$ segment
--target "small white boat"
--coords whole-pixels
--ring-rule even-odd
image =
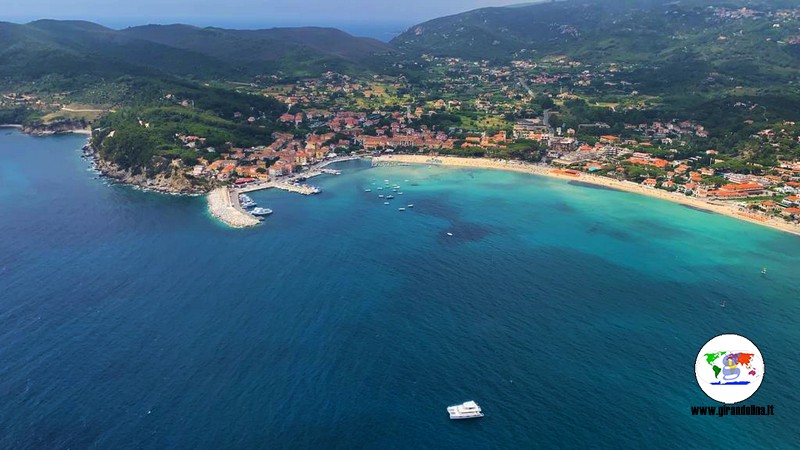
[[[267,208],[262,208],[258,207],[260,208],[254,208],[254,209],[250,211],[250,213],[256,216],[264,216],[272,214],[273,212],[271,209]]]
[[[414,204],[408,204],[407,207],[409,208],[413,208],[414,206]]]
[[[382,194],[378,195],[378,198],[384,198],[384,196],[385,195]]]
[[[397,209],[399,210],[397,211],[404,211],[407,209],[403,207],[401,207]]]
[[[388,205],[391,203],[389,202],[384,202],[384,205]]]
[[[365,189],[364,192],[371,192],[372,190],[368,188],[369,189]]]
[[[458,405],[454,405],[447,408],[450,418],[454,420],[459,419],[467,419],[485,417],[481,409],[478,404],[473,401],[468,401]]]
[[[402,192],[398,192],[398,195],[404,195],[404,193]]]
[[[447,232],[448,237],[449,236],[453,236],[454,235],[450,232]]]

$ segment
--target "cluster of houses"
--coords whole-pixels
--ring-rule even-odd
[[[679,152],[668,147],[674,145],[681,146],[688,145],[685,139],[708,137],[707,131],[702,125],[689,121],[659,122],[625,126],[626,133],[639,133],[637,139],[625,138],[611,134],[599,136],[593,145],[585,143],[579,145],[575,138],[575,130],[569,128],[564,136],[554,130],[540,118],[517,121],[512,134],[516,138],[547,142],[549,163],[565,170],[577,170],[591,172],[604,172],[611,176],[641,183],[646,187],[664,189],[702,198],[745,201],[756,197],[756,201],[742,205],[769,213],[800,219],[800,162],[785,162],[779,167],[765,169],[766,175],[755,175],[732,173],[720,174],[710,165],[720,161],[718,151],[711,149],[704,151],[705,155],[679,159],[668,156]],[[771,142],[779,138],[796,140],[800,145],[800,136],[795,136],[794,122],[786,122],[781,130],[766,130],[756,136]],[[598,123],[585,126],[596,129],[611,128],[607,125]],[[638,167],[644,170],[633,172],[630,167]],[[761,197],[773,197],[777,200],[762,200]],[[653,154],[668,155],[659,158]]]
[[[703,138],[708,137],[708,131],[701,125],[690,121],[672,122],[664,122],[656,121],[649,124],[645,123],[639,124],[625,124],[626,130],[632,130],[641,133],[646,137],[652,139],[663,139],[662,143],[672,145],[671,141],[672,137],[695,136]]]
[[[400,148],[411,148],[433,150],[454,149],[455,140],[448,137],[447,133],[430,131],[426,129],[418,130],[407,128],[405,133],[396,133],[390,137],[382,133],[376,136],[366,135],[359,135],[354,140],[367,150],[378,150]]]
[[[299,139],[288,133],[277,132],[272,135],[274,142],[268,146],[261,146],[249,148],[232,148],[228,151],[219,155],[220,159],[209,161],[203,158],[199,158],[199,163],[192,168],[192,175],[199,176],[213,177],[221,181],[244,178],[251,179],[266,179],[295,173],[300,167],[314,164],[328,158],[336,156],[335,149],[341,149],[346,150],[350,144],[348,140],[344,146],[336,142],[334,133],[310,136],[305,140]],[[191,137],[186,137],[195,139],[189,141],[196,142],[203,138]]]
[[[362,96],[367,99],[384,95],[376,86],[380,85],[395,90],[402,87],[402,80],[386,80],[382,77],[377,75],[370,80],[358,80],[346,75],[333,72],[327,72],[318,78],[300,80],[290,85],[274,86],[263,93],[289,105],[317,105],[329,103],[332,98],[339,96],[351,97]]]
[[[11,93],[4,93],[0,99],[0,103],[6,106],[29,106],[38,105],[42,104],[42,100],[35,96],[31,95],[11,92]]]
[[[726,19],[740,19],[751,18],[759,16],[763,14],[762,12],[744,7],[737,9],[732,9],[723,7],[715,8],[713,13],[715,17]]]

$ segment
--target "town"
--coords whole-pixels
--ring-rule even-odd
[[[744,162],[701,122],[679,117],[664,119],[657,109],[658,98],[641,92],[630,76],[634,68],[611,62],[595,67],[564,57],[535,58],[524,55],[507,65],[496,66],[488,62],[426,56],[419,63],[428,76],[413,82],[405,76],[376,75],[357,77],[328,71],[318,78],[288,79],[272,76],[249,83],[234,83],[226,87],[235,93],[273,99],[286,106],[270,126],[275,129],[261,145],[210,144],[211,135],[176,133],[171,139],[183,158],[187,176],[241,189],[278,186],[305,193],[320,192],[315,187],[299,184],[320,173],[321,164],[344,157],[408,154],[448,155],[522,161],[571,173],[585,173],[639,184],[647,188],[732,204],[753,217],[800,223],[800,160],[797,156],[762,163]],[[731,107],[745,117],[742,124],[755,130],[738,145],[756,149],[782,150],[791,155],[800,155],[800,126],[792,122],[772,123],[762,129],[748,114],[757,119],[758,105],[738,102]],[[74,117],[81,110],[81,124],[109,109],[108,105],[72,107],[66,102],[69,92],[42,98],[32,94],[7,93],[1,98],[5,105],[21,105],[40,110],[42,115]],[[225,118],[253,129],[263,128],[270,119],[241,110]],[[195,98],[166,92],[161,100],[168,108],[194,110]],[[145,128],[159,125],[139,118],[138,126]]]
[[[584,173],[642,184],[646,188],[732,204],[753,217],[773,218],[800,223],[800,160],[781,161],[776,166],[745,165],[725,152],[711,147],[710,132],[700,123],[680,118],[614,125],[600,121],[575,124],[567,129],[559,111],[567,102],[583,94],[563,91],[550,95],[531,92],[528,84],[568,83],[576,90],[620,72],[613,64],[600,72],[587,71],[579,62],[551,59],[535,62],[518,61],[510,67],[492,68],[487,64],[429,58],[434,69],[448,68],[441,80],[445,88],[429,92],[424,88],[414,90],[400,78],[376,77],[359,81],[345,75],[329,73],[319,79],[274,85],[259,92],[285,102],[289,111],[278,117],[285,130],[273,133],[270,145],[247,148],[205,149],[202,136],[175,136],[184,145],[205,154],[191,170],[192,176],[207,177],[239,187],[280,179],[305,180],[304,174],[322,162],[342,156],[365,156],[400,153],[514,159],[576,173]],[[755,145],[796,147],[800,140],[800,127],[791,121],[754,133],[749,139]],[[633,103],[609,105],[630,110],[646,108],[646,102]],[[478,83],[469,84],[467,74],[475,70]],[[628,89],[624,81],[616,84],[618,89]]]

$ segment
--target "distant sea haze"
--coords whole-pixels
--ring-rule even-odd
[[[308,26],[336,28],[358,37],[368,37],[388,42],[414,25],[414,22],[360,22],[326,23],[312,20],[307,23],[293,22],[272,22],[268,20],[236,21],[215,20],[211,19],[198,21],[191,21],[175,19],[173,20],[158,20],[157,23],[165,24],[170,23],[182,23],[202,27],[215,27],[231,29],[264,29],[280,27],[304,27]],[[103,20],[98,19],[97,22],[109,27],[119,29],[151,23],[145,20],[134,23],[127,20],[117,20],[113,19]]]

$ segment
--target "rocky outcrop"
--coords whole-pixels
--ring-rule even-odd
[[[88,144],[83,151],[94,159],[96,169],[100,171],[103,175],[120,183],[136,186],[146,190],[170,194],[191,195],[204,195],[220,185],[210,179],[194,177],[187,173],[187,168],[178,160],[167,160],[163,158],[154,158],[150,168],[138,172],[128,169],[123,169],[114,163],[104,159]]]
[[[69,133],[80,132],[88,132],[87,125],[85,122],[77,120],[63,120],[49,123],[41,123],[26,125],[22,127],[22,132],[36,136],[46,136]]]

